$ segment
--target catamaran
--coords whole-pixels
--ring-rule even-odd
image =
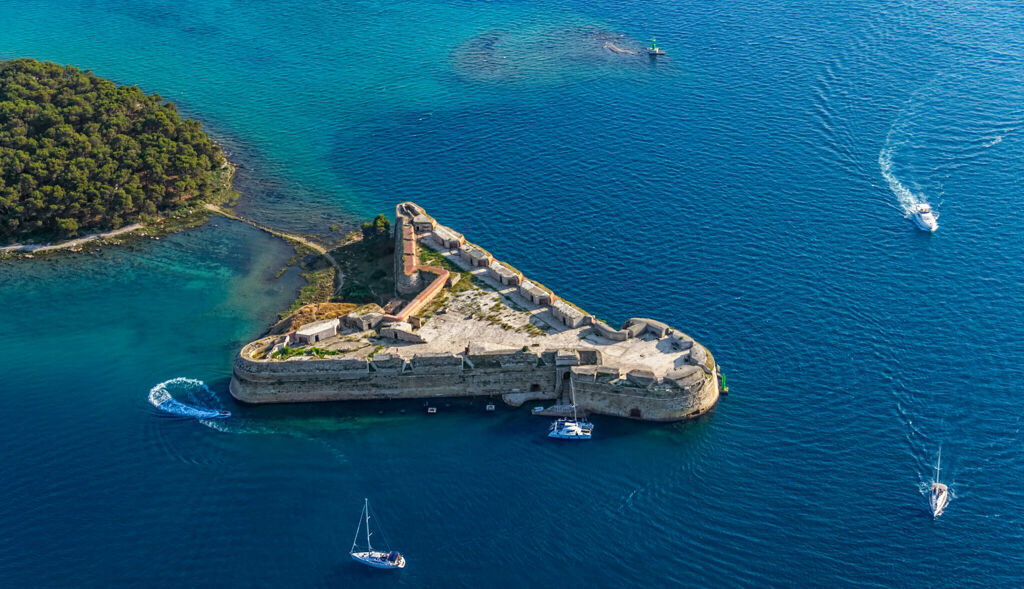
[[[571,420],[567,418],[559,418],[551,425],[548,436],[549,438],[562,439],[591,439],[594,426],[590,422],[578,420],[574,396],[574,391],[573,382],[570,376],[570,399],[573,409],[573,417]]]
[[[370,539],[372,534],[370,530],[370,513],[368,503],[368,499],[364,499],[364,505],[350,552],[351,557],[358,562],[375,568],[388,569],[400,569],[405,567],[406,562],[404,558],[399,552],[390,550],[382,551],[373,549]],[[357,550],[357,545],[364,520],[366,528],[366,550]]]
[[[593,427],[592,423],[578,421],[575,417],[572,419],[564,418],[560,418],[553,423],[549,431],[548,437],[558,439],[591,439]]]
[[[947,485],[939,482],[939,477],[941,458],[941,448],[940,450],[936,468],[935,479],[932,483],[929,499],[931,509],[933,514],[933,518],[940,516],[949,503],[949,494]]]

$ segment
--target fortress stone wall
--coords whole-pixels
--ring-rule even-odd
[[[375,358],[367,360],[333,359],[292,361],[254,360],[251,355],[270,344],[272,338],[250,343],[236,358],[230,392],[236,399],[251,403],[429,398],[433,397],[498,396],[513,392],[528,393],[528,400],[554,399],[558,394],[553,366],[546,370],[544,360],[537,353],[526,353],[462,356],[458,355],[416,356],[409,361],[398,357]]]
[[[451,354],[432,356],[416,356],[408,360],[394,356],[367,359],[317,359],[282,361],[254,359],[271,346],[275,338],[267,338],[246,345],[236,359],[229,392],[239,401],[254,403],[402,399],[441,397],[500,396],[506,399],[515,398],[515,404],[564,398],[572,386],[577,406],[585,412],[652,421],[674,421],[696,416],[710,410],[718,400],[718,384],[710,354],[700,356],[705,363],[687,366],[685,370],[659,378],[640,370],[625,373],[616,367],[602,365],[600,355],[592,350],[506,353],[502,354]]]

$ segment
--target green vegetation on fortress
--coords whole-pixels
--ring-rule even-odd
[[[201,202],[226,198],[230,192],[231,171],[219,147],[201,130],[199,121],[180,119],[175,106],[156,95],[145,95],[137,86],[119,86],[88,71],[27,59],[0,62],[0,242],[37,237],[70,237],[86,230],[107,230]]]

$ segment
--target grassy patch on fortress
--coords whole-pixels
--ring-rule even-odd
[[[273,354],[271,358],[279,360],[285,360],[292,357],[301,356],[314,356],[321,359],[327,356],[341,355],[340,351],[324,349],[316,347],[306,348],[297,348],[285,347]]]
[[[478,306],[474,308],[473,316],[480,320],[486,321],[491,324],[500,327],[505,330],[515,330],[515,327],[505,322],[503,312],[506,308],[498,299],[489,307],[485,309]]]
[[[437,297],[421,309],[418,315],[423,321],[425,321],[436,314],[444,305],[448,303],[450,297],[448,291],[442,291]]]
[[[310,304],[330,301],[334,291],[335,269],[329,265],[325,268],[308,270],[302,273],[302,277],[308,282],[301,288],[297,298],[286,311],[281,315],[281,319],[289,317],[299,309]]]
[[[531,322],[520,328],[520,331],[529,335],[536,336],[542,336],[547,334],[547,331],[538,327],[538,326]]]
[[[302,306],[270,328],[269,334],[282,334],[314,321],[330,319],[348,314],[355,309],[357,305],[346,303],[329,303],[314,303]]]
[[[442,254],[426,247],[418,247],[419,255],[419,260],[422,265],[427,265],[438,266],[449,270],[450,271],[459,271]]]
[[[474,277],[472,273],[463,271],[457,266],[453,264],[442,254],[426,247],[419,247],[419,260],[421,265],[428,265],[442,268],[459,277],[456,283],[447,289],[453,293],[457,293],[484,284]]]
[[[445,256],[440,253],[425,247],[419,247],[419,264],[424,265],[438,267],[448,270],[452,275],[453,284],[447,287],[432,301],[423,308],[418,314],[421,319],[426,320],[433,316],[450,301],[452,297],[469,290],[487,286],[471,273],[463,271],[448,260]]]

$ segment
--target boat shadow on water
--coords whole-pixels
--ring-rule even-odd
[[[342,551],[339,557],[338,562],[332,565],[318,586],[333,587],[393,587],[398,578],[408,574],[405,568],[384,571],[361,565],[350,558]]]
[[[683,421],[667,422],[646,422],[607,416],[588,416],[588,420],[595,424],[594,439],[614,439],[621,440],[646,438],[663,440],[675,444],[688,444],[693,440],[707,434],[713,419],[714,409],[703,414]]]

